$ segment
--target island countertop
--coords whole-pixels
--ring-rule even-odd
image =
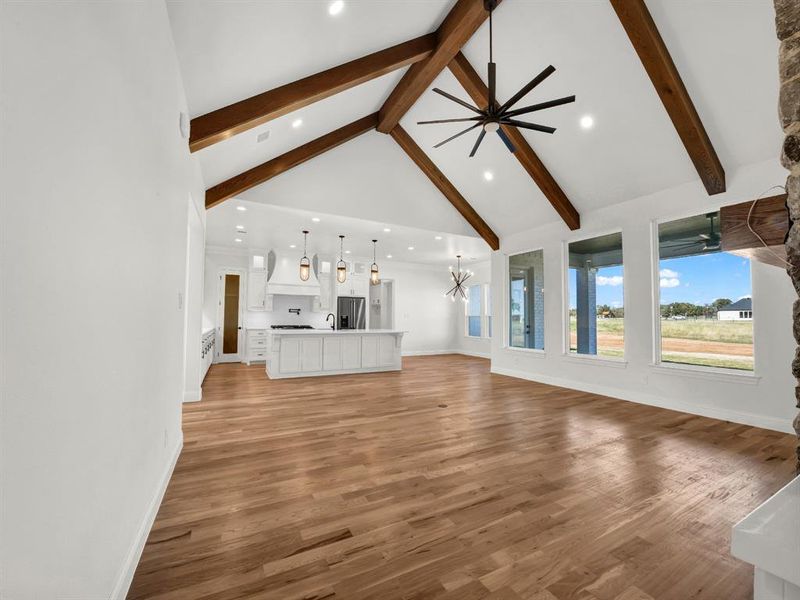
[[[272,329],[268,331],[273,335],[367,335],[371,334],[378,335],[401,335],[407,332],[401,330],[385,329],[344,329],[334,330],[326,328],[324,329]]]

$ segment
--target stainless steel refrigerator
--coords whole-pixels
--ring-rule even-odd
[[[365,321],[366,317],[365,309],[366,301],[364,297],[339,297],[337,302],[338,318],[338,329],[366,329]]]

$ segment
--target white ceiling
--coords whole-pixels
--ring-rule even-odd
[[[228,247],[261,251],[273,249],[286,251],[303,249],[303,230],[308,230],[308,252],[333,256],[339,253],[339,234],[346,235],[344,247],[352,258],[372,258],[372,239],[378,239],[377,254],[379,264],[387,260],[430,264],[450,265],[460,253],[467,264],[489,259],[489,248],[480,238],[453,234],[324,213],[270,205],[236,199],[210,209],[207,222],[206,240],[207,246]],[[245,231],[237,230],[238,225],[244,226]],[[245,207],[247,211],[240,211],[238,207]],[[238,237],[242,242],[234,242]],[[387,233],[384,228],[392,229]],[[291,249],[293,243],[297,248]]]
[[[495,13],[495,61],[498,66],[498,96],[505,99],[550,63],[558,70],[523,101],[525,105],[574,93],[578,102],[538,113],[535,121],[559,128],[553,136],[527,131],[523,133],[579,211],[584,213],[699,178],[608,0],[506,0]],[[191,113],[197,115],[360,56],[435,30],[452,5],[452,0],[347,0],[343,13],[330,17],[325,0],[259,2],[169,1],[168,6]],[[767,0],[692,0],[648,0],[648,5],[728,174],[739,166],[774,158],[782,140],[777,118],[777,50],[772,3]],[[429,230],[475,236],[472,230],[388,136],[372,131],[241,195],[246,200]],[[458,125],[416,126],[416,120],[463,116],[467,111],[428,90],[400,122],[500,237],[560,219],[539,190],[496,136],[488,136],[474,159],[466,157],[477,134],[471,133],[437,150],[432,145],[459,130]],[[207,187],[378,109],[403,73],[399,70],[198,152]],[[464,48],[464,54],[485,79],[489,28],[485,24]],[[467,100],[468,96],[447,69],[433,84]],[[584,113],[593,115],[596,127],[586,132],[577,124]],[[222,212],[209,212],[209,231]],[[269,140],[257,144],[256,137],[269,129]],[[494,172],[493,182],[483,180],[485,169]],[[290,123],[301,117],[304,125],[294,130]]]

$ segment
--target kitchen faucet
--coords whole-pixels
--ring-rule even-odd
[[[333,313],[329,313],[326,317],[326,324],[330,318],[333,318],[333,321],[331,325],[331,329],[334,330],[335,330],[335,324],[336,318],[334,314]]]

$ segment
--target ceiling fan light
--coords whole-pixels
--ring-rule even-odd
[[[489,121],[483,124],[483,128],[485,132],[490,133],[494,133],[498,131],[500,127],[499,122],[495,121]]]

